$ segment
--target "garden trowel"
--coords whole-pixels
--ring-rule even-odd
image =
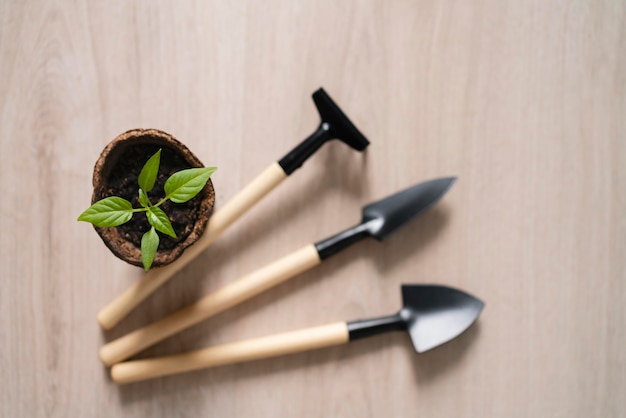
[[[98,321],[103,328],[110,330],[139,304],[162,285],[171,277],[201,253],[220,236],[231,225],[299,167],[328,140],[337,139],[359,151],[363,150],[370,144],[364,135],[357,129],[325,91],[321,87],[312,96],[321,118],[321,123],[311,135],[277,162],[273,163],[221,208],[212,215],[203,236],[193,245],[185,250],[182,256],[167,266],[152,269],[131,287],[99,312]]]
[[[484,305],[482,301],[462,291],[448,287],[436,285],[402,285],[403,308],[394,315],[370,319],[336,323],[212,347],[176,355],[132,361],[116,364],[111,371],[112,379],[120,385],[158,377],[201,369],[262,359],[344,344],[359,339],[390,331],[407,330],[416,353],[422,353],[449,341],[460,335],[476,321]]]
[[[362,208],[362,217],[360,223],[328,238],[306,246],[206,296],[194,303],[160,320],[106,344],[100,349],[100,357],[105,365],[111,365],[124,360],[159,341],[213,316],[295,276],[313,267],[352,244],[369,236],[382,241],[412,219],[434,205],[447,191],[456,178],[449,177],[437,179],[417,184],[382,200],[370,204]]]

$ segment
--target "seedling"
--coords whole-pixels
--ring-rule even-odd
[[[135,213],[144,212],[152,228],[141,237],[141,253],[142,263],[146,271],[150,269],[160,242],[158,231],[176,239],[176,234],[167,215],[160,207],[164,203],[169,200],[175,203],[184,203],[192,199],[203,189],[211,175],[216,171],[218,167],[195,168],[182,170],[171,175],[164,184],[165,196],[154,204],[150,201],[148,194],[153,188],[157,177],[160,163],[161,148],[144,165],[138,177],[138,196],[141,208],[133,208],[131,202],[118,196],[111,196],[98,201],[91,206],[78,217],[78,221],[88,222],[98,227],[113,227],[121,225],[129,221]]]

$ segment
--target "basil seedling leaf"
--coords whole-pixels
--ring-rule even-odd
[[[98,227],[111,227],[123,224],[130,220],[133,214],[132,204],[128,201],[120,197],[113,196],[101,200],[95,203],[81,214],[78,218],[78,221],[82,221],[89,222]]]
[[[169,177],[164,186],[166,197],[177,203],[184,203],[196,196],[203,188],[211,175],[217,170],[217,167],[207,167],[205,168],[196,168],[184,170],[175,173],[170,177]]]
[[[146,213],[149,223],[155,228],[159,231],[174,238],[176,238],[175,232],[165,212],[158,207],[152,206],[154,207],[150,207]]]
[[[156,232],[154,227],[153,227],[142,236],[141,243],[141,253],[142,263],[146,272],[149,270],[153,262],[159,243],[159,238]]]
[[[143,189],[140,188],[139,191],[139,201],[141,205],[145,208],[149,208],[150,207],[150,203],[146,193],[145,193]]]
[[[160,162],[161,149],[159,149],[145,164],[140,173],[138,179],[139,186],[147,193],[147,192],[151,191],[154,186],[159,168]]]

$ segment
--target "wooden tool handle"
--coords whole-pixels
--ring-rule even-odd
[[[319,264],[320,260],[317,250],[313,245],[308,245],[208,295],[194,303],[154,323],[130,333],[103,346],[100,351],[100,357],[104,364],[109,366],[125,359],[158,342],[199,322],[215,315],[276,285]]]
[[[196,257],[218,238],[228,227],[285,179],[287,176],[278,163],[273,163],[242,190],[232,199],[218,211],[213,214],[210,219],[204,234],[196,243],[185,250],[181,257],[169,265],[151,270],[121,295],[101,310],[97,318],[101,326],[105,329],[111,329],[116,325],[141,302],[167,281],[171,277]]]
[[[224,365],[261,359],[337,345],[346,344],[349,340],[348,330],[345,321],[332,324],[311,328],[244,341],[221,345],[200,350],[171,356],[120,363],[113,366],[111,373],[113,380],[119,384],[124,384],[178,373]]]

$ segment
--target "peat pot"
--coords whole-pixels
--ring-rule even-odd
[[[119,196],[131,202],[134,208],[140,207],[138,191],[138,176],[143,166],[152,155],[162,148],[161,161],[154,188],[148,194],[149,198],[154,204],[165,196],[164,189],[165,181],[174,173],[184,169],[204,167],[202,163],[186,146],[169,134],[155,129],[134,129],[121,134],[108,144],[102,152],[94,167],[92,204],[101,199],[112,196]],[[184,203],[174,203],[168,200],[161,207],[168,216],[176,234],[175,238],[159,233],[160,243],[152,265],[156,267],[168,264],[180,257],[185,249],[198,240],[204,232],[215,203],[215,192],[210,178],[202,191],[192,199]],[[94,227],[97,232],[108,248],[119,258],[133,265],[142,266],[141,253],[141,236],[151,228],[144,213],[135,213],[130,221],[117,227]]]

